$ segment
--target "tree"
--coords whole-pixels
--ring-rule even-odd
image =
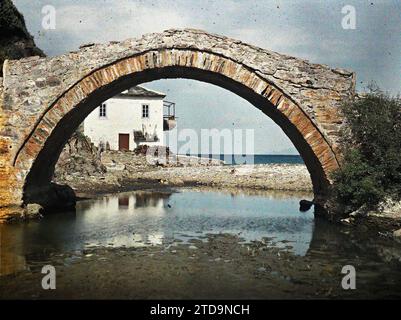
[[[340,169],[335,172],[333,176],[334,183],[333,188],[335,201],[350,211],[365,206],[369,209],[374,209],[383,200],[390,198],[394,200],[401,200],[401,97],[393,97],[377,88],[370,88],[369,92],[360,96],[355,100],[344,103],[341,109],[347,123],[342,131],[343,161]]]

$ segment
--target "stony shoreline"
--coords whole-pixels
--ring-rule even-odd
[[[148,162],[144,155],[135,155],[129,152],[107,152],[102,155],[101,160],[104,170],[85,172],[85,165],[77,164],[79,171],[67,170],[62,171],[60,167],[56,173],[55,183],[66,184],[72,187],[78,196],[90,197],[97,194],[136,190],[141,189],[166,189],[174,187],[205,187],[250,189],[261,190],[276,190],[312,192],[312,185],[306,166],[299,164],[269,164],[247,165],[221,165],[220,161],[205,162],[204,160],[197,162],[193,158],[189,161],[183,157],[173,164],[161,165],[155,165]]]

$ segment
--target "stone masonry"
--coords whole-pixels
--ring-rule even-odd
[[[313,63],[246,44],[240,41],[198,30],[187,29],[165,31],[161,33],[147,34],[140,38],[104,44],[89,44],[81,46],[79,50],[59,56],[45,58],[33,57],[12,61],[6,61],[3,67],[3,76],[0,80],[0,208],[0,217],[8,215],[11,207],[17,207],[44,196],[51,180],[55,164],[65,142],[83,120],[100,102],[133,85],[162,78],[190,78],[216,84],[243,97],[260,109],[280,126],[292,141],[304,159],[311,176],[316,196],[324,196],[330,183],[330,173],[340,166],[341,159],[338,142],[339,130],[343,121],[337,107],[343,100],[353,98],[355,90],[354,72]]]

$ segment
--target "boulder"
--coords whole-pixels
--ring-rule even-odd
[[[399,230],[395,230],[393,233],[393,236],[396,240],[401,242],[401,229],[397,229]]]
[[[41,213],[43,211],[43,207],[39,204],[35,203],[30,203],[26,205],[24,212],[24,218],[27,219],[38,219],[43,217]]]
[[[366,216],[368,212],[368,210],[366,206],[364,205],[362,206],[356,210],[350,213],[349,216],[354,218],[359,217]]]
[[[175,185],[183,185],[185,184],[183,180],[179,178],[171,178],[169,181],[170,184]]]
[[[302,212],[308,211],[312,206],[314,203],[313,201],[305,200],[304,199],[299,202],[300,208],[298,209]]]
[[[48,184],[50,185],[43,186],[39,186],[29,185],[26,189],[25,195],[24,202],[27,203],[27,208],[31,204],[37,204],[41,206],[46,212],[49,211],[71,210],[75,209],[76,199],[75,193],[73,189],[66,185],[60,185],[53,183]],[[35,207],[32,206],[33,211]]]
[[[124,164],[112,163],[113,164],[109,164],[105,166],[108,172],[109,171],[122,171],[126,170],[126,166]]]
[[[345,218],[340,220],[340,223],[347,226],[351,226],[352,225],[354,221],[353,218],[349,217],[350,218]]]

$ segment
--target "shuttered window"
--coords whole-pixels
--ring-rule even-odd
[[[149,105],[145,104],[143,105],[142,106],[142,117],[145,118],[149,118]]]
[[[106,108],[106,104],[104,103],[102,103],[99,108],[99,117],[101,118],[105,118],[107,114],[106,111],[107,113]]]

